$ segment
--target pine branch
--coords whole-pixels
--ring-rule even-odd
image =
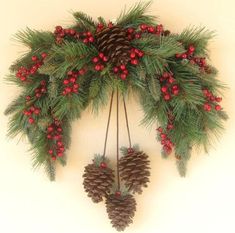
[[[127,11],[126,9],[121,13],[117,19],[117,25],[125,27],[131,27],[129,26],[135,27],[139,26],[141,24],[146,24],[150,25],[156,23],[156,19],[154,16],[146,15],[145,14],[146,10],[149,8],[152,3],[151,1],[147,2],[140,2],[136,4],[131,8]]]
[[[215,33],[214,31],[210,31],[208,30],[204,27],[190,27],[186,29],[183,32],[177,36],[178,40],[184,44],[187,47],[192,44],[196,47],[195,54],[197,56],[204,56],[208,54],[207,45],[208,45],[208,41],[212,39],[214,37]]]
[[[54,42],[54,37],[53,33],[49,32],[43,31],[32,30],[28,28],[26,28],[26,30],[19,31],[15,36],[14,39],[18,42],[19,42],[33,50],[38,49],[42,50],[46,50],[49,49]]]
[[[78,25],[84,27],[84,29],[85,29],[88,30],[86,29],[95,30],[96,28],[96,22],[88,15],[82,12],[74,12],[73,15],[76,20],[80,25]]]

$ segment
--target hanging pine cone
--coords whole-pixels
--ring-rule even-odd
[[[107,195],[112,187],[114,180],[114,171],[111,169],[107,167],[107,163],[106,162],[102,156],[96,156],[92,164],[88,164],[85,168],[85,169],[83,177],[84,178],[83,185],[85,190],[88,194],[88,195],[93,201],[93,202],[97,203],[103,200],[103,197]]]
[[[144,152],[135,150],[135,149],[130,148],[125,150],[127,151],[121,159],[120,157],[119,164],[120,178],[124,181],[126,186],[128,187],[131,192],[132,189],[133,193],[137,192],[139,194],[143,193],[142,192],[142,187],[147,187],[147,183],[149,182],[150,171],[149,170],[149,162],[148,157]]]
[[[99,32],[97,32],[96,37],[96,41],[97,47],[99,51],[100,52],[104,53],[104,55],[108,57],[109,60],[113,65],[118,66],[122,64],[126,65],[130,58],[129,57],[129,52],[131,48],[130,43],[130,42],[127,37],[127,33],[126,33],[125,29],[121,28],[117,26],[114,26],[110,28],[108,27]]]
[[[109,218],[114,228],[119,231],[123,231],[127,226],[133,222],[132,219],[134,216],[136,209],[136,202],[134,198],[131,194],[122,194],[119,192],[115,193],[117,194],[111,194],[107,196],[106,203],[106,207]]]

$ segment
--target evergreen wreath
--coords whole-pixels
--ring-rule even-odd
[[[108,214],[112,224],[117,230],[124,230],[132,221],[136,207],[136,203],[133,193],[142,193],[142,188],[147,186],[150,174],[149,160],[147,155],[136,146],[132,146],[127,112],[126,99],[131,94],[137,96],[144,113],[143,124],[148,125],[157,124],[156,137],[162,145],[162,157],[167,158],[174,153],[177,166],[181,176],[185,176],[187,163],[190,158],[193,147],[204,147],[206,153],[208,148],[220,134],[223,122],[227,117],[220,104],[222,100],[220,96],[224,86],[220,81],[216,79],[217,70],[209,64],[207,45],[214,33],[203,28],[191,27],[178,34],[165,30],[162,24],[157,23],[154,16],[146,14],[146,9],[150,6],[150,2],[144,3],[140,2],[127,11],[123,11],[114,23],[101,17],[96,21],[84,13],[80,12],[73,13],[76,23],[69,28],[56,27],[54,32],[27,29],[16,34],[15,38],[30,49],[10,67],[11,74],[6,78],[9,82],[21,87],[22,92],[6,109],[5,114],[10,116],[8,136],[26,135],[32,146],[31,150],[33,154],[33,166],[37,167],[43,165],[51,180],[55,179],[56,162],[66,165],[66,152],[70,144],[71,122],[80,117],[82,112],[90,105],[95,113],[110,101],[110,107],[105,137],[104,150],[103,154],[96,155],[92,163],[85,167],[83,184],[85,190],[94,202],[105,200]],[[106,146],[114,95],[117,99],[117,148],[116,187],[114,170],[109,164],[106,154]],[[119,105],[120,97],[123,104],[129,141],[129,147],[119,147]],[[123,156],[119,156],[120,148]]]

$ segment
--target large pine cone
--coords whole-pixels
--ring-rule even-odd
[[[83,185],[85,190],[88,194],[88,195],[93,201],[93,202],[97,203],[103,200],[103,197],[107,195],[112,187],[114,180],[114,172],[112,169],[108,168],[105,162],[100,162],[102,163],[93,162],[95,163],[90,164],[85,167],[85,169],[83,177],[84,178]]]
[[[150,167],[148,166],[150,162],[148,159],[148,157],[145,153],[141,151],[137,151],[133,149],[128,149],[128,150],[127,154],[120,158],[119,163],[119,167],[120,175],[121,179],[125,182],[125,185],[129,188],[130,192],[132,189],[133,193],[137,192],[139,194],[143,193],[142,192],[142,187],[147,187],[147,183],[149,182],[150,170],[149,172]]]
[[[129,56],[129,52],[131,48],[130,43],[130,42],[127,37],[127,32],[123,29],[117,26],[114,26],[110,28],[108,27],[104,29],[96,34],[96,41],[97,47],[99,51],[100,52],[104,53],[104,55],[108,57],[109,60],[113,65],[118,66],[122,64],[126,65],[130,59]]]
[[[112,226],[117,229],[115,230],[122,231],[127,227],[127,226],[133,222],[132,219],[134,216],[136,209],[136,202],[134,198],[131,194],[124,195],[120,195],[112,194],[107,197],[106,202],[106,207],[109,218],[111,220]]]

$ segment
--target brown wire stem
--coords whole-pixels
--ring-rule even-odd
[[[109,127],[110,123],[112,108],[113,101],[114,91],[112,91],[110,103],[109,112],[107,125],[106,129],[105,140],[104,146],[103,157],[105,157],[106,153],[107,142],[108,136]]]
[[[126,105],[125,98],[123,95],[124,110],[125,114],[126,124],[128,134],[129,142],[129,148],[132,148],[132,144],[131,140],[130,131],[128,117]]]
[[[118,190],[120,190],[120,182],[119,167],[119,93],[117,89],[117,178],[118,186]]]

